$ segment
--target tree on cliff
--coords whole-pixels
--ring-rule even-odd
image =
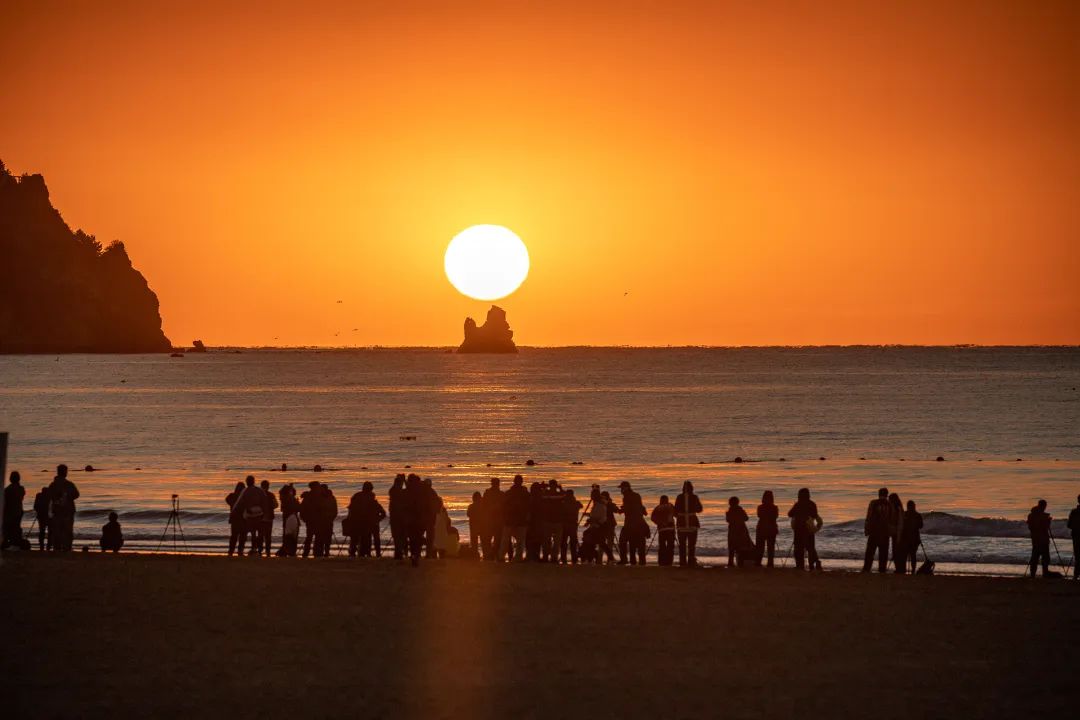
[[[104,249],[93,236],[79,230],[73,233],[49,199],[48,190],[41,175],[13,176],[0,160],[0,353],[122,352],[167,352],[172,345],[162,332],[158,300],[142,275],[133,267],[122,242],[116,241]]]

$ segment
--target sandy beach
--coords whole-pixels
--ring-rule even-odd
[[[426,562],[417,570],[388,561],[299,561],[93,554],[63,557],[7,555],[0,569],[4,606],[0,693],[16,717],[469,717],[772,717],[811,716],[964,717],[1067,716],[1075,704],[1075,670],[1080,664],[1080,582],[991,578],[864,576],[857,574],[601,567],[497,566],[466,561]]]

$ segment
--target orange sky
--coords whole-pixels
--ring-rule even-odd
[[[104,240],[122,239],[160,298],[166,333],[175,343],[368,345],[457,344],[465,314],[482,317],[487,305],[460,296],[443,276],[442,255],[453,234],[476,222],[505,224],[526,240],[534,266],[523,288],[502,302],[522,344],[1080,343],[1080,2],[881,3],[491,2],[121,3],[7,2],[0,4],[0,156],[13,172],[43,172],[64,219]]]

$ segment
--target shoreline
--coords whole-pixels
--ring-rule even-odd
[[[568,572],[540,565],[423,561],[417,569],[388,562],[352,563],[335,558],[309,563],[228,562],[221,557],[81,556],[5,557],[0,567],[8,620],[0,626],[7,652],[0,653],[0,690],[18,717],[195,716],[276,717],[286,708],[299,716],[424,717],[509,717],[614,716],[784,718],[809,711],[820,716],[1015,718],[1030,715],[1033,692],[1041,714],[1066,717],[1074,707],[1075,669],[1080,663],[1080,583],[973,577],[868,577],[855,573],[665,572],[653,566],[626,573],[584,566]],[[1033,686],[1020,682],[1035,673]]]

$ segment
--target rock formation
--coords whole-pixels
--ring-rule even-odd
[[[139,352],[169,352],[172,346],[162,331],[157,297],[141,274],[134,269],[123,244],[117,240],[104,249],[95,237],[80,230],[73,232],[50,202],[48,190],[41,174],[13,176],[0,161],[0,258],[4,273],[0,279],[0,353]]]
[[[464,341],[457,351],[461,353],[514,353],[518,351],[513,339],[513,333],[507,321],[505,311],[497,306],[493,306],[489,309],[485,323],[478,327],[472,318],[466,318],[464,326]]]

